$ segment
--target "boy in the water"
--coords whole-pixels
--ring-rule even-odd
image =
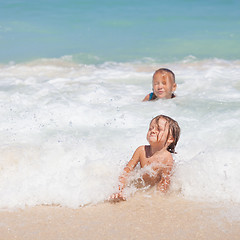
[[[175,153],[175,148],[179,138],[180,134],[180,128],[177,122],[169,117],[162,115],[160,115],[152,119],[150,123],[149,129],[147,135],[147,139],[150,145],[141,146],[137,148],[132,157],[124,169],[123,174],[119,178],[119,192],[111,196],[109,200],[125,200],[123,192],[124,188],[126,187],[128,175],[131,171],[133,171],[137,164],[140,163],[140,167],[143,168],[149,166],[151,167],[151,171],[148,173],[144,173],[142,177],[145,183],[152,186],[157,184],[157,189],[165,193],[168,188],[170,183],[170,177],[173,166],[174,161],[171,153]]]
[[[154,72],[152,83],[153,88],[153,92],[148,94],[143,100],[144,101],[150,101],[160,99],[167,99],[174,98],[175,96],[174,91],[175,91],[177,86],[175,82],[175,74],[170,70],[165,68],[161,68]]]

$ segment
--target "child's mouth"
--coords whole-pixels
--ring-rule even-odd
[[[150,134],[150,137],[156,137],[156,135],[157,134],[154,133]]]
[[[165,92],[163,91],[158,91],[158,94],[161,95]]]

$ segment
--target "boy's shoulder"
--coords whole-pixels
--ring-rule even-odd
[[[154,100],[154,94],[152,91],[151,93],[147,94],[143,100],[144,101],[149,101]]]
[[[141,101],[149,101],[149,96],[151,94],[149,94],[147,95],[146,95],[144,99]]]

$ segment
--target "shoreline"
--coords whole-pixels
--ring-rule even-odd
[[[148,240],[157,239],[172,240],[195,239],[228,240],[226,239],[237,240],[240,238],[240,220],[231,218],[231,207],[216,205],[212,203],[205,203],[186,200],[179,197],[167,196],[163,196],[154,194],[151,196],[137,193],[126,201],[115,203],[106,202],[95,205],[91,205],[75,209],[58,206],[44,206],[28,207],[14,211],[10,211],[4,210],[0,211],[0,240],[10,240],[14,239],[21,240],[28,240],[32,239],[41,240],[57,240],[61,239],[65,240],[90,239],[141,239]]]

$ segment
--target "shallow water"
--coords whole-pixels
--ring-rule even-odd
[[[19,64],[2,65],[0,69],[0,105],[1,117],[0,140],[0,208],[22,207],[26,205],[49,204],[59,204],[72,207],[104,201],[117,188],[117,178],[124,165],[131,157],[135,149],[140,145],[147,144],[146,135],[150,119],[159,114],[165,114],[177,120],[182,130],[180,139],[176,149],[178,154],[174,155],[176,165],[171,191],[179,193],[188,199],[240,202],[239,186],[240,182],[238,161],[239,157],[240,81],[240,62],[216,59],[200,60],[190,58],[180,61],[167,63],[157,62],[130,62],[126,63],[108,62],[101,64],[79,64],[69,58],[45,59]],[[141,102],[145,95],[151,91],[151,80],[153,72],[160,67],[168,67],[175,72],[177,85],[176,98],[169,100],[161,100],[154,102]]]
[[[66,0],[50,1],[9,0],[1,3],[0,12],[0,142],[0,208],[24,207],[25,205],[58,204],[74,208],[85,204],[102,202],[116,189],[118,176],[138,145],[147,144],[146,135],[150,119],[159,114],[168,115],[178,121],[182,131],[175,158],[176,164],[171,191],[188,199],[240,202],[240,195],[238,191],[240,183],[239,171],[240,101],[240,63],[239,32],[240,12],[239,1],[175,1],[162,2],[151,0],[146,2],[132,1],[84,1]],[[177,97],[170,100],[160,100],[156,102],[142,102],[143,97],[150,92],[153,71],[161,67],[169,68],[176,74],[177,90]],[[130,189],[130,194],[135,192],[135,189]]]

